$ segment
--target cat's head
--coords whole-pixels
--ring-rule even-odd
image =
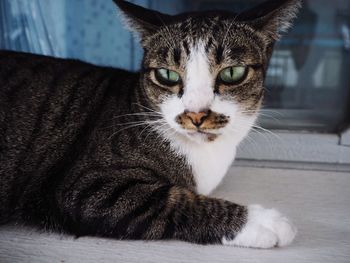
[[[295,16],[301,4],[301,0],[292,0],[268,1],[252,9],[239,14],[222,11],[187,13],[173,16],[164,14],[138,6],[123,0],[114,0],[120,8],[131,29],[139,34],[144,52],[144,57],[141,71],[142,83],[145,93],[153,108],[161,113],[169,128],[179,135],[197,142],[208,142],[213,141],[220,136],[233,136],[240,140],[247,134],[254,122],[262,102],[264,90],[264,80],[269,59],[271,55],[274,42],[279,39],[280,33],[286,30]]]

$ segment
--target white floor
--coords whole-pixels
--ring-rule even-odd
[[[55,234],[39,233],[35,230],[9,226],[0,227],[0,263],[33,262],[37,263],[44,262],[146,262],[259,262],[277,263],[328,262],[334,263],[339,262],[350,263],[350,173],[271,169],[263,168],[236,167],[231,169],[223,183],[213,195],[244,204],[259,203],[267,207],[275,207],[290,217],[298,227],[299,231],[296,241],[290,247],[267,250],[248,249],[218,246],[202,246],[181,242],[130,242],[96,238],[83,238],[75,239],[69,236],[60,236]]]

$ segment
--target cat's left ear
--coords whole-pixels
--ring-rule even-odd
[[[272,41],[278,40],[280,37],[280,33],[285,32],[291,25],[293,20],[296,16],[302,4],[302,0],[270,0],[261,4],[254,8],[244,12],[239,15],[239,19],[244,21],[257,30],[264,34]]]
[[[131,30],[140,34],[141,38],[145,38],[150,35],[154,34],[159,28],[167,23],[171,18],[171,16],[149,9],[136,5],[127,1],[121,0],[113,0],[117,5],[120,9],[125,18],[127,24]]]

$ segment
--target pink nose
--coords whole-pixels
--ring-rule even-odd
[[[197,112],[199,113],[193,112],[185,112],[185,114],[191,121],[196,127],[200,127],[205,120],[209,115],[209,111],[204,111],[200,112]]]

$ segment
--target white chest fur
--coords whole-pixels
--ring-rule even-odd
[[[178,152],[185,156],[192,169],[197,186],[198,193],[206,195],[214,190],[222,180],[233,161],[236,153],[236,148],[237,144],[230,138],[224,137],[220,137],[213,142],[204,143],[200,144],[186,140],[177,140],[173,144]]]
[[[192,167],[193,172],[197,185],[197,189],[198,193],[207,195],[213,191],[218,185],[222,180],[234,159],[236,151],[233,145],[229,145],[222,143],[218,143],[213,145],[209,144],[205,145],[207,147],[202,147],[194,148],[187,157]]]

